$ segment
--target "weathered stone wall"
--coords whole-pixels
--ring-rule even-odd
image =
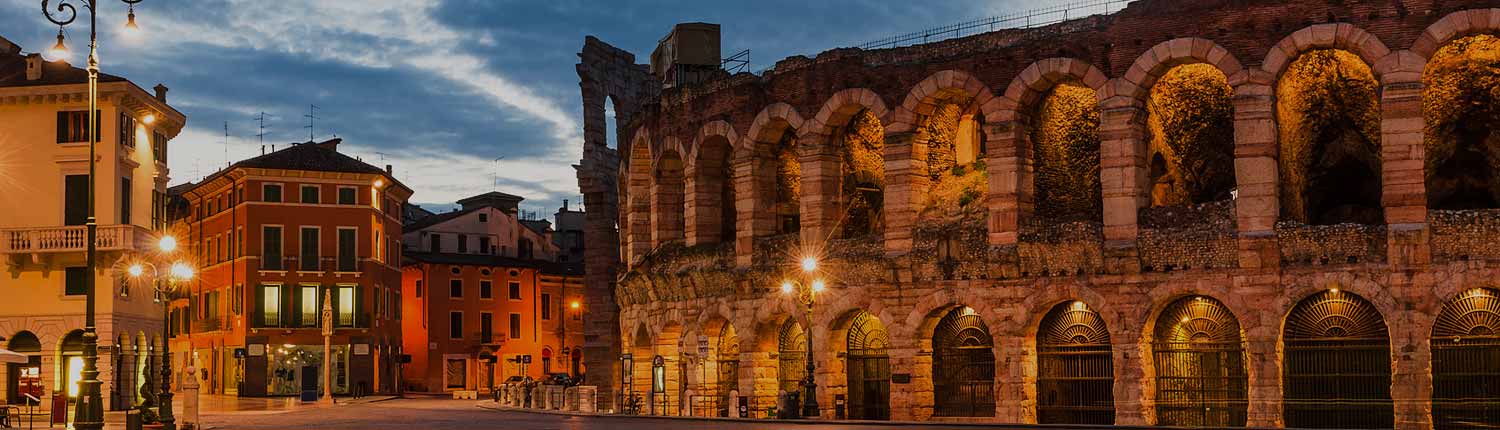
[[[1487,210],[1431,210],[1428,215],[1431,232],[1431,245],[1433,257],[1440,260],[1465,261],[1472,259],[1480,259],[1489,260],[1500,259],[1500,210],[1489,209]]]
[[[579,176],[612,181],[611,195],[629,208],[609,207],[608,242],[594,242],[614,253],[590,255],[613,276],[622,249],[630,266],[619,287],[620,323],[612,327],[590,325],[591,335],[615,339],[615,360],[623,337],[644,353],[674,354],[687,342],[729,323],[742,341],[738,387],[762,413],[776,395],[776,329],[790,318],[811,329],[823,415],[831,417],[834,396],[847,393],[844,342],[851,316],[868,311],[889,331],[892,372],[901,375],[890,395],[892,419],[929,419],[932,412],[931,334],[938,317],[957,306],[971,306],[990,328],[996,359],[996,417],[969,420],[1027,423],[1036,421],[1036,324],[1053,305],[1077,299],[1100,311],[1112,333],[1116,424],[1156,424],[1150,329],[1162,308],[1183,296],[1206,295],[1226,304],[1242,328],[1250,383],[1249,426],[1282,426],[1281,321],[1298,301],[1329,288],[1350,292],[1373,302],[1390,328],[1396,428],[1431,428],[1430,328],[1442,305],[1467,288],[1491,285],[1500,268],[1461,250],[1488,246],[1455,238],[1488,233],[1488,214],[1430,214],[1425,205],[1420,77],[1427,57],[1450,40],[1474,33],[1500,33],[1499,0],[1370,2],[1198,2],[1139,0],[1119,12],[1030,30],[1007,30],[911,47],[879,50],[835,49],[815,56],[788,58],[764,75],[740,74],[644,97],[626,124],[629,158],[586,157]],[[1384,225],[1303,225],[1283,220],[1276,90],[1279,78],[1301,54],[1322,49],[1346,50],[1368,66],[1378,86],[1380,202]],[[1150,210],[1145,101],[1161,74],[1181,63],[1208,63],[1223,73],[1233,91],[1234,199],[1206,206]],[[1099,178],[1102,221],[1065,222],[1038,217],[1034,146],[1037,105],[1058,82],[1072,82],[1093,91],[1099,103]],[[651,206],[652,173],[663,153],[680,153],[691,171],[703,141],[721,136],[732,146],[738,234],[731,251],[699,254],[652,241],[654,212],[677,209]],[[921,132],[938,101],[960,100],[960,112],[984,117],[986,187],[982,219],[936,220],[919,217],[930,178],[928,141]],[[842,221],[836,132],[857,112],[870,112],[884,126],[884,232],[880,235],[830,241]],[[763,183],[778,170],[765,157],[786,132],[794,134],[801,174],[801,234],[773,237]],[[808,319],[800,306],[775,286],[796,272],[796,259],[809,254],[823,257],[822,273],[830,282]],[[958,238],[955,275],[946,277],[933,252],[940,237]]]

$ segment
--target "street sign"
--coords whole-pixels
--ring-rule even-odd
[[[532,356],[528,354],[526,354],[521,356],[521,363],[524,364],[531,364],[532,362]]]

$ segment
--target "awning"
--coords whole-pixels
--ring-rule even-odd
[[[29,357],[23,354],[12,351],[6,349],[0,348],[0,363],[4,363],[25,364],[29,362]]]

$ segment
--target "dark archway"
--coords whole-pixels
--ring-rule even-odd
[[[1055,86],[1044,96],[1035,113],[1036,123],[1032,132],[1032,149],[1034,168],[1035,213],[1038,218],[1062,222],[1102,220],[1102,191],[1100,179],[1100,139],[1099,134],[1100,112],[1094,90],[1073,82],[1065,82]]]
[[[1429,208],[1451,210],[1500,208],[1500,179],[1495,172],[1500,163],[1500,109],[1500,95],[1492,91],[1500,79],[1500,38],[1486,33],[1457,39],[1439,49],[1428,63],[1423,76],[1423,111],[1426,123],[1424,137],[1426,141],[1426,189]]]
[[[1197,427],[1229,427],[1244,426],[1247,420],[1248,386],[1243,339],[1237,319],[1221,302],[1207,296],[1191,296],[1179,299],[1165,308],[1156,321],[1153,342],[1153,362],[1156,374],[1156,402],[1157,425]]]
[[[13,404],[36,404],[22,395],[28,394],[38,399],[42,398],[45,391],[41,375],[41,344],[39,340],[32,332],[24,330],[16,333],[7,340],[6,348],[14,352],[28,356],[28,362],[19,364],[8,364],[4,365],[6,372],[6,399]]]
[[[700,144],[693,174],[694,184],[694,206],[690,210],[695,211],[694,226],[700,243],[718,243],[735,241],[736,219],[733,167],[731,161],[732,149],[727,137],[716,135],[706,137]]]
[[[934,386],[934,415],[949,417],[992,417],[995,413],[994,383],[995,379],[995,358],[992,339],[983,320],[971,307],[963,306],[949,311],[938,323],[933,335],[933,355],[932,370]]]
[[[1189,63],[1170,68],[1153,84],[1147,102],[1147,127],[1150,138],[1152,193],[1152,206],[1179,206],[1228,199],[1235,184],[1233,160],[1233,91],[1223,73],[1213,65],[1202,63]]]
[[[1324,49],[1304,53],[1291,63],[1278,82],[1276,89],[1283,218],[1307,224],[1328,224],[1351,223],[1375,225],[1384,223],[1381,190],[1380,116],[1378,100],[1378,84],[1370,68],[1356,54],[1336,49]]]
[[[778,376],[779,391],[790,393],[800,392],[803,380],[806,376],[807,340],[803,327],[794,319],[788,318],[782,325],[778,334],[778,357],[779,361]]]
[[[1114,424],[1113,374],[1110,336],[1104,321],[1097,312],[1079,300],[1055,305],[1043,319],[1037,331],[1038,365],[1037,396],[1038,422],[1044,424]]]
[[[1432,410],[1435,429],[1466,429],[1493,428],[1493,423],[1500,423],[1500,291],[1489,288],[1476,288],[1465,292],[1445,305],[1436,320],[1431,338],[1433,383]]]
[[[685,231],[684,216],[684,164],[680,155],[674,150],[668,149],[660,156],[653,167],[651,198],[652,202],[651,214],[653,227],[653,245],[658,246],[670,242],[683,240]]]
[[[740,355],[740,341],[732,325],[726,321],[720,332],[716,349],[717,365],[717,379],[719,392],[717,414],[722,417],[730,417],[734,412],[729,409],[732,402],[731,395],[738,391]]]
[[[882,323],[873,315],[866,311],[860,311],[851,319],[848,331],[846,361],[847,391],[850,419],[875,420],[888,420],[890,415],[889,401],[890,385],[890,361],[887,351],[889,344],[889,337]]]
[[[1284,327],[1283,380],[1283,413],[1287,427],[1318,428],[1391,428],[1394,424],[1394,409],[1390,394],[1391,378],[1390,342],[1387,328],[1380,314],[1371,303],[1352,293],[1329,290],[1304,299],[1296,305],[1287,317]]]
[[[883,205],[885,181],[883,149],[884,145],[884,127],[878,118],[867,109],[862,109],[840,128],[835,140],[840,156],[839,190],[843,207],[839,231],[841,237],[860,237],[881,232],[883,228]]]

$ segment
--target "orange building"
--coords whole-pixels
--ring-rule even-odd
[[[412,356],[403,378],[409,391],[437,392],[460,390],[486,390],[512,376],[523,375],[538,378],[550,373],[582,374],[582,264],[549,261],[548,257],[558,255],[545,222],[519,219],[515,205],[521,198],[494,192],[461,201],[465,209],[426,217],[407,224],[407,246],[402,282],[404,351]],[[484,362],[480,357],[490,355],[497,357],[493,365]],[[530,355],[530,364],[520,359]]]
[[[322,389],[323,343],[319,320],[325,297],[331,299],[335,328],[332,340],[333,393],[393,392],[401,337],[400,255],[402,231],[400,213],[413,191],[394,179],[389,166],[382,170],[336,151],[341,139],[297,144],[234,164],[187,188],[182,194],[190,208],[188,221],[179,225],[178,237],[187,237],[200,267],[199,276],[184,297],[175,302],[172,313],[174,369],[184,364],[188,343],[196,366],[203,371],[205,392],[251,396],[295,395],[306,389]]]

